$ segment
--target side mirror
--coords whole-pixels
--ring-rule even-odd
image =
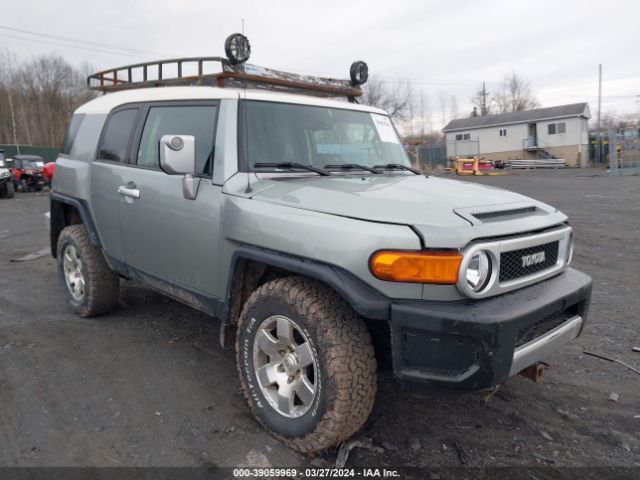
[[[160,140],[160,166],[167,174],[174,175],[194,174],[195,170],[195,137],[188,135],[163,135]]]
[[[200,182],[200,178],[194,177],[195,169],[195,137],[190,135],[163,135],[159,141],[160,161],[160,165],[163,171],[170,175],[183,175],[182,183],[183,185],[183,194],[186,199],[194,200],[197,196],[197,193]]]

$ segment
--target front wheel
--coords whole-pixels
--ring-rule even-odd
[[[285,444],[301,452],[317,452],[339,444],[357,431],[366,420],[373,406],[376,390],[376,363],[370,336],[362,320],[343,300],[324,284],[301,277],[289,277],[271,281],[258,288],[246,302],[239,321],[236,345],[239,374],[246,398],[256,418]]]

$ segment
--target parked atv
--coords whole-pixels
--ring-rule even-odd
[[[15,187],[19,187],[23,192],[36,191],[41,191],[45,185],[43,173],[44,161],[40,156],[32,155],[16,155],[9,163],[13,173]]]

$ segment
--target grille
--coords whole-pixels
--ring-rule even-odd
[[[533,324],[519,330],[516,340],[516,348],[526,344],[552,330],[577,315],[575,306],[565,310],[555,312],[545,317],[541,320]]]
[[[472,214],[476,219],[481,220],[493,220],[502,217],[509,217],[528,213],[532,213],[536,211],[536,207],[532,206],[530,207],[526,207],[515,209],[498,211],[490,212],[481,212]]]
[[[504,282],[516,279],[542,271],[554,266],[557,262],[558,257],[559,241],[522,249],[501,253],[500,260],[500,282]],[[532,256],[535,261],[538,254],[538,260],[543,252],[545,259],[537,263],[534,261],[525,264],[525,257]]]

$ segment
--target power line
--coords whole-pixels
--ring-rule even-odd
[[[168,54],[168,53],[122,46],[113,44],[91,41],[68,37],[48,34],[21,29],[0,25],[0,29],[41,37],[65,41],[66,42],[79,43],[83,45],[90,45],[104,49],[123,51],[133,54],[144,55],[151,55],[174,56],[173,54]]]
[[[135,54],[105,50],[96,48],[65,44],[42,40],[20,37],[2,33],[0,33],[0,36],[15,39],[50,45],[62,46],[62,47],[79,49],[110,54],[113,55],[120,55],[139,58],[148,58],[148,55]]]

